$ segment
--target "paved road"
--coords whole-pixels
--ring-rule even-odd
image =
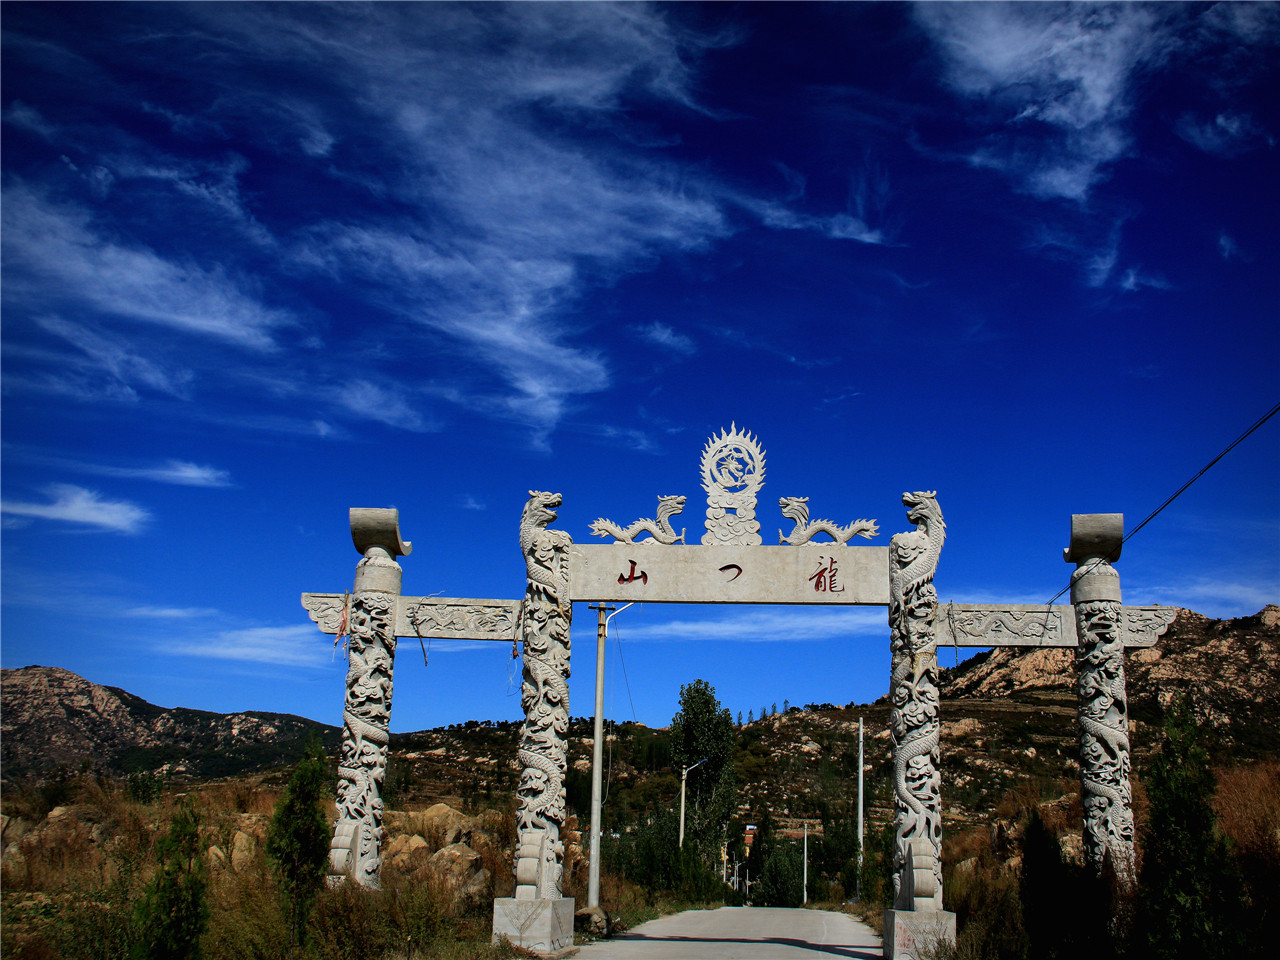
[[[828,957],[875,960],[883,957],[880,940],[868,926],[847,915],[828,911],[756,907],[723,907],[715,910],[691,911],[644,923],[614,938],[586,945],[575,954],[575,960],[802,960],[823,960]]]

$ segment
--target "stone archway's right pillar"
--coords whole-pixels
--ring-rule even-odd
[[[1135,878],[1133,817],[1131,807],[1130,763],[1124,661],[1124,642],[1119,574],[1111,564],[1119,558],[1123,536],[1123,514],[1072,515],[1070,546],[1064,550],[1064,559],[1078,566],[1071,579],[1071,597],[1077,625],[1078,729],[1083,815],[1083,838],[1085,862],[1100,875],[1107,863],[1122,886],[1132,886]]]
[[[938,602],[933,577],[945,536],[945,524],[934,492],[904,493],[908,520],[916,525],[915,530],[892,537],[889,554],[890,603],[889,614],[892,659],[890,693],[891,706],[890,727],[893,748],[895,805],[894,907],[885,912],[884,953],[887,958],[917,958],[933,955],[941,941],[955,942],[956,914],[943,910],[939,755],[940,729],[935,620]]]

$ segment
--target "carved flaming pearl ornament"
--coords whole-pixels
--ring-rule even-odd
[[[705,545],[730,544],[761,545],[760,524],[755,518],[757,495],[764,484],[765,460],[757,438],[737,430],[736,424],[731,424],[731,429],[709,439],[703,452],[701,468],[703,488],[708,496],[706,531],[701,542]]]

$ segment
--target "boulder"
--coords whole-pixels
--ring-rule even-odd
[[[454,900],[478,900],[485,895],[490,875],[488,870],[483,867],[482,857],[474,850],[463,842],[451,844],[433,853],[427,863],[428,870]]]
[[[426,862],[431,852],[428,844],[424,838],[416,834],[408,834],[396,837],[387,847],[384,854],[386,861],[403,870],[409,870]]]
[[[12,841],[4,849],[2,857],[4,876],[6,881],[17,884],[24,883],[28,878],[29,871],[26,857],[18,843]]]
[[[244,872],[251,867],[256,847],[253,837],[242,831],[236,831],[233,840],[231,858],[231,865],[234,872],[239,873]]]
[[[610,926],[608,915],[598,906],[590,906],[577,910],[574,915],[575,919],[575,929],[598,936],[607,936]]]
[[[33,825],[30,821],[20,817],[4,817],[4,823],[3,830],[0,834],[0,841],[6,845],[18,842],[31,830]]]
[[[427,809],[421,816],[421,832],[424,837],[430,838],[433,842],[439,837],[438,850],[459,843],[469,843],[474,826],[474,819],[443,803],[437,803]]]
[[[228,865],[228,860],[224,851],[219,846],[215,845],[209,847],[206,853],[206,860],[211,870],[217,870],[226,869]]]

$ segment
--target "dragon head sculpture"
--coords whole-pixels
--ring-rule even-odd
[[[809,520],[808,497],[782,497],[779,501],[779,506],[784,516],[802,525],[808,524]]]
[[[687,500],[686,496],[680,495],[671,495],[669,496],[658,496],[659,502],[658,517],[667,517],[681,513]]]
[[[909,522],[916,524],[918,528],[932,524],[943,524],[942,514],[936,499],[936,491],[919,491],[915,492],[904,492],[902,499],[904,506],[908,507],[907,518]]]
[[[521,528],[534,527],[544,528],[558,518],[554,510],[562,505],[562,497],[561,493],[555,493],[530,490],[529,499],[522,513]]]

